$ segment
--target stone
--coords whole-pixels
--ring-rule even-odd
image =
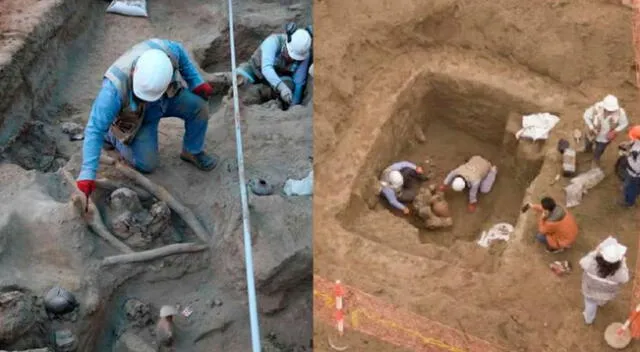
[[[134,323],[135,326],[142,327],[149,325],[153,322],[151,315],[150,307],[146,304],[136,299],[131,298],[133,299],[129,299],[125,302],[124,309],[128,320]]]
[[[63,330],[58,330],[54,332],[54,336],[56,348],[57,352],[75,352],[77,348],[77,342],[75,337],[73,333],[68,329],[61,329]]]
[[[83,126],[73,122],[63,122],[61,126],[62,132],[66,134],[71,135],[81,134],[83,131]]]
[[[283,310],[286,306],[285,296],[283,292],[279,292],[273,295],[267,295],[260,297],[260,303],[259,307],[262,314],[268,315],[272,315]]]
[[[37,318],[34,312],[33,302],[28,296],[21,292],[16,290],[11,290],[0,294],[0,317],[2,317],[2,324],[0,324],[0,346],[10,345],[20,339],[31,330],[36,323]]]

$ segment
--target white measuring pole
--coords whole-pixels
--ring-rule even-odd
[[[230,50],[232,74],[233,99],[235,130],[239,179],[242,207],[244,243],[247,289],[250,318],[252,349],[253,352],[261,352],[261,340],[257,310],[257,303],[254,278],[252,251],[252,244],[250,230],[250,219],[244,170],[244,161],[240,117],[238,93],[236,70],[236,63],[234,33],[233,10],[232,0],[228,0],[229,33],[230,39]]]

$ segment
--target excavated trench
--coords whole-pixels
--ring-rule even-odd
[[[519,130],[522,115],[538,112],[544,108],[539,103],[478,77],[494,77],[490,71],[473,77],[462,74],[451,75],[427,69],[407,83],[393,104],[390,115],[379,128],[381,132],[372,144],[356,179],[349,204],[338,217],[346,229],[363,237],[409,253],[424,255],[425,249],[409,244],[416,241],[449,248],[458,241],[476,241],[483,230],[488,230],[493,224],[504,222],[516,226],[520,215],[520,209],[526,190],[538,174],[543,163],[545,142],[517,141],[514,134]],[[374,181],[385,166],[398,161],[407,160],[423,166],[431,178],[422,187],[432,184],[438,185],[449,172],[473,155],[481,155],[497,165],[499,171],[494,187],[489,194],[479,194],[479,206],[475,214],[467,214],[467,193],[447,192],[447,198],[453,219],[453,226],[447,229],[427,230],[417,216],[396,215],[381,198],[372,196]],[[492,270],[490,266],[481,271]]]
[[[105,2],[67,1],[44,1],[32,11],[23,10],[19,2],[7,3],[8,8],[4,15],[0,4],[0,16],[14,16],[7,23],[17,26],[30,23],[33,27],[6,30],[0,41],[9,59],[0,69],[0,165],[36,171],[36,182],[46,184],[45,193],[59,204],[68,202],[69,193],[57,170],[70,164],[76,169],[82,142],[73,140],[60,129],[63,122],[75,122],[83,127],[106,65],[133,42],[110,43],[110,37],[127,30],[128,21],[138,23],[144,35],[180,39],[189,37],[189,20],[207,25],[211,32],[193,39],[188,49],[207,74],[228,69],[228,32],[223,7],[196,0],[187,3],[199,17],[180,12],[180,7],[165,1],[151,4],[151,26],[147,20],[127,18],[109,22]],[[246,293],[243,289],[244,269],[239,267],[237,238],[227,231],[238,231],[236,199],[229,206],[222,198],[214,204],[215,219],[202,219],[215,234],[214,252],[227,253],[229,257],[205,252],[172,257],[139,265],[114,266],[100,269],[92,263],[81,269],[84,283],[78,286],[68,285],[82,304],[73,317],[49,321],[35,313],[38,328],[16,340],[18,335],[0,336],[0,347],[27,349],[53,345],[51,332],[64,328],[71,329],[76,337],[79,351],[144,351],[154,343],[153,328],[161,304],[175,304],[193,311],[191,315],[177,317],[177,351],[210,351],[212,344],[223,350],[248,350],[250,341]],[[262,332],[265,336],[263,350],[304,350],[309,349],[310,329],[302,324],[296,329],[287,328],[293,321],[300,322],[310,319],[310,283],[307,272],[308,257],[296,252],[286,267],[280,267],[279,256],[288,255],[284,249],[270,256],[264,254],[271,241],[253,242],[262,252],[261,260],[273,260],[257,270]],[[235,10],[250,16],[239,17],[236,38],[238,60],[246,60],[263,38],[272,32],[281,30],[284,23],[302,19],[307,11],[303,4],[281,7],[268,3],[258,3],[264,15],[254,16],[242,6]],[[192,242],[197,240],[182,220],[173,213],[170,232],[146,248],[152,248],[173,242]],[[3,291],[14,290],[6,282],[20,281],[19,292],[26,292],[37,301],[35,312],[42,308],[42,283],[31,285],[20,278],[18,267],[1,279]],[[80,250],[84,259],[117,254],[108,245],[90,237],[76,226],[72,235],[94,243]],[[33,240],[14,241],[5,227],[0,230],[0,255],[5,248],[31,250]],[[217,112],[228,86],[222,85],[210,105],[211,114]],[[9,221],[12,231],[18,223],[23,231],[35,231],[21,216]],[[97,192],[95,199],[102,213],[106,212],[108,192]],[[213,145],[234,144],[230,134],[219,133],[217,137],[232,140],[216,141]],[[233,172],[233,162],[224,159],[223,172]],[[13,258],[0,258],[1,265],[20,264]],[[39,246],[57,245],[61,240],[53,239]],[[122,30],[115,28],[118,22],[127,23]],[[300,240],[287,248],[296,251]],[[157,28],[152,27],[156,21],[166,23]],[[109,55],[104,61],[96,56]],[[237,184],[232,184],[233,192],[237,192]],[[7,180],[12,177],[3,175],[0,179]],[[280,171],[291,172],[291,166]],[[23,4],[25,9],[34,4]]]

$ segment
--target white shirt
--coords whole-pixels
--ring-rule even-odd
[[[596,134],[596,141],[602,143],[608,143],[609,141],[607,135],[610,131],[614,130],[619,133],[625,129],[629,124],[626,112],[621,108],[616,112],[612,113],[605,117],[605,112],[601,102],[599,102],[585,110],[583,118],[587,126],[591,129],[595,130]],[[611,128],[617,123],[617,127],[615,129]]]

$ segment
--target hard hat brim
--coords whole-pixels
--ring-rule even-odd
[[[163,96],[166,91],[166,89],[159,94],[155,95],[151,95],[141,90],[135,83],[135,79],[134,78],[133,88],[133,92],[135,96],[142,100],[146,102],[154,102],[158,100]]]
[[[298,61],[302,61],[308,58],[309,56],[309,54],[302,56],[304,55],[297,55],[292,49],[291,51],[290,45],[288,42],[286,45],[287,52],[289,56],[290,57],[295,60]]]

